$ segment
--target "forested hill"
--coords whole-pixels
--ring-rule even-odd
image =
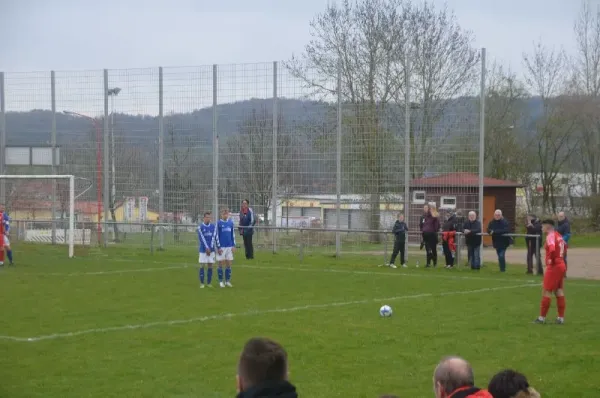
[[[282,131],[308,127],[325,131],[335,131],[335,105],[316,101],[293,99],[279,99],[278,106],[281,117],[280,127]],[[26,112],[6,112],[7,144],[8,146],[49,145],[51,138],[52,114],[50,110],[34,110]],[[187,113],[177,113],[165,114],[165,136],[171,131],[192,141],[210,142],[212,140],[213,116],[212,108],[206,108]],[[252,99],[245,101],[221,105],[217,106],[218,120],[217,128],[219,136],[225,139],[238,131],[240,124],[246,120],[253,111],[264,112],[271,118],[273,103],[271,99]],[[118,106],[115,118],[115,131],[124,141],[144,145],[155,145],[158,135],[158,118],[153,116],[118,113]],[[440,131],[455,130],[464,135],[466,131],[477,131],[479,117],[478,98],[460,98],[449,102],[444,105],[445,110],[438,127]],[[56,116],[57,132],[57,145],[68,146],[76,143],[93,142],[95,131],[91,120],[59,113]],[[391,131],[404,131],[404,106],[390,106],[382,123]],[[532,116],[541,112],[541,101],[534,97],[523,104],[527,114]],[[102,119],[97,119],[102,129]],[[530,123],[523,121],[523,127]]]

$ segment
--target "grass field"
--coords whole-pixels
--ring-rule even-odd
[[[78,259],[67,260],[64,247],[15,246],[18,265],[0,270],[0,292],[2,311],[0,322],[0,397],[232,397],[235,393],[235,372],[237,357],[246,338],[262,334],[280,341],[289,350],[291,379],[303,397],[376,397],[384,393],[395,393],[402,397],[432,397],[431,374],[439,358],[451,353],[469,358],[475,368],[477,384],[484,386],[495,372],[509,366],[524,372],[545,397],[597,397],[600,368],[600,301],[600,282],[567,280],[567,325],[532,325],[539,308],[539,279],[524,276],[521,268],[500,276],[491,265],[475,275],[469,270],[420,269],[394,270],[373,266],[382,262],[379,257],[348,255],[339,260],[325,255],[307,255],[301,264],[293,253],[273,255],[260,252],[252,263],[240,259],[234,266],[233,289],[198,289],[195,247],[148,254],[148,250],[102,249],[77,249]],[[378,309],[383,303],[394,307],[393,318],[379,318]],[[555,316],[555,302],[550,315]]]

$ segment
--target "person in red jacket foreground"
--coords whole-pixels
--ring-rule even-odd
[[[554,294],[556,298],[558,310],[558,317],[556,321],[557,324],[564,324],[564,318],[566,305],[563,287],[566,273],[566,265],[564,259],[566,255],[566,244],[563,238],[559,233],[555,231],[555,225],[554,220],[549,219],[542,222],[543,232],[546,233],[545,247],[546,257],[546,272],[544,273],[542,298],[540,308],[540,316],[533,322],[541,324],[544,323],[551,304],[551,298]]]
[[[456,356],[442,359],[435,369],[433,380],[435,394],[436,398],[467,398],[471,397],[488,398],[494,397],[486,390],[475,387],[473,370],[470,364],[465,360]]]

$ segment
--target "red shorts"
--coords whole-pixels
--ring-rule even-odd
[[[564,278],[566,273],[566,269],[565,265],[559,265],[552,267],[548,267],[544,275],[543,284],[543,289],[547,291],[554,291],[559,289],[563,289]]]

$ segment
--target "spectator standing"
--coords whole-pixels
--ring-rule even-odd
[[[442,246],[446,264],[445,268],[450,269],[454,267],[454,257],[452,253],[456,251],[455,236],[456,236],[457,218],[454,213],[449,213],[448,217],[442,226]]]
[[[494,218],[488,225],[487,231],[492,237],[492,242],[497,254],[499,264],[500,272],[506,272],[506,262],[505,257],[506,251],[510,244],[511,240],[507,235],[510,231],[508,222],[506,220],[503,216],[502,211],[498,209],[494,213]]]
[[[557,229],[556,229],[558,233],[562,236],[567,248],[568,248],[569,242],[571,236],[571,232],[570,223],[564,212],[559,212],[557,217],[558,219]],[[565,251],[564,260],[566,266],[568,266],[567,261],[567,251]]]
[[[288,361],[287,354],[283,347],[275,341],[265,338],[252,338],[245,345],[239,359],[237,379],[237,398],[267,398],[271,397],[286,398],[297,398],[298,396],[296,389],[288,380]]]
[[[495,398],[536,398],[540,396],[529,384],[525,376],[518,372],[510,369],[506,369],[496,374],[489,383],[488,388],[489,393]]]
[[[419,229],[421,233],[421,238],[420,249],[421,251],[424,247],[425,246],[423,232],[423,227],[425,219],[425,213],[426,215],[429,210],[429,206],[428,205],[424,205],[423,212],[419,220]]]
[[[473,369],[467,361],[459,357],[448,357],[441,360],[435,370],[433,379],[435,395],[436,398],[473,398],[477,397],[484,398],[494,398],[487,390],[483,390],[475,386]]]
[[[395,236],[393,252],[390,261],[389,266],[392,268],[396,268],[395,263],[396,258],[400,253],[400,261],[403,268],[407,267],[405,260],[406,237],[408,229],[407,225],[404,220],[404,215],[400,213],[393,227],[392,232]]]
[[[527,215],[526,234],[529,235],[534,235],[537,237],[526,237],[525,239],[527,247],[527,274],[533,274],[533,258],[535,255],[537,266],[537,275],[543,275],[543,269],[540,255],[540,251],[542,235],[542,226],[541,221],[534,215]]]
[[[424,208],[425,212],[423,216],[424,217],[423,221],[422,230],[423,239],[427,255],[426,267],[429,268],[432,262],[435,268],[437,265],[437,255],[438,233],[440,229],[440,225],[439,214],[434,206],[426,205]]]
[[[477,220],[477,216],[474,211],[470,211],[468,215],[468,219],[465,223],[463,232],[465,235],[465,241],[468,251],[468,261],[472,270],[480,270],[481,266],[481,247],[482,239],[481,235],[482,231],[481,221]]]
[[[243,238],[244,247],[245,251],[245,256],[248,261],[254,258],[253,238],[254,226],[256,222],[255,216],[253,210],[249,206],[249,200],[245,198],[242,202],[240,213],[240,221],[239,219],[240,233]]]

